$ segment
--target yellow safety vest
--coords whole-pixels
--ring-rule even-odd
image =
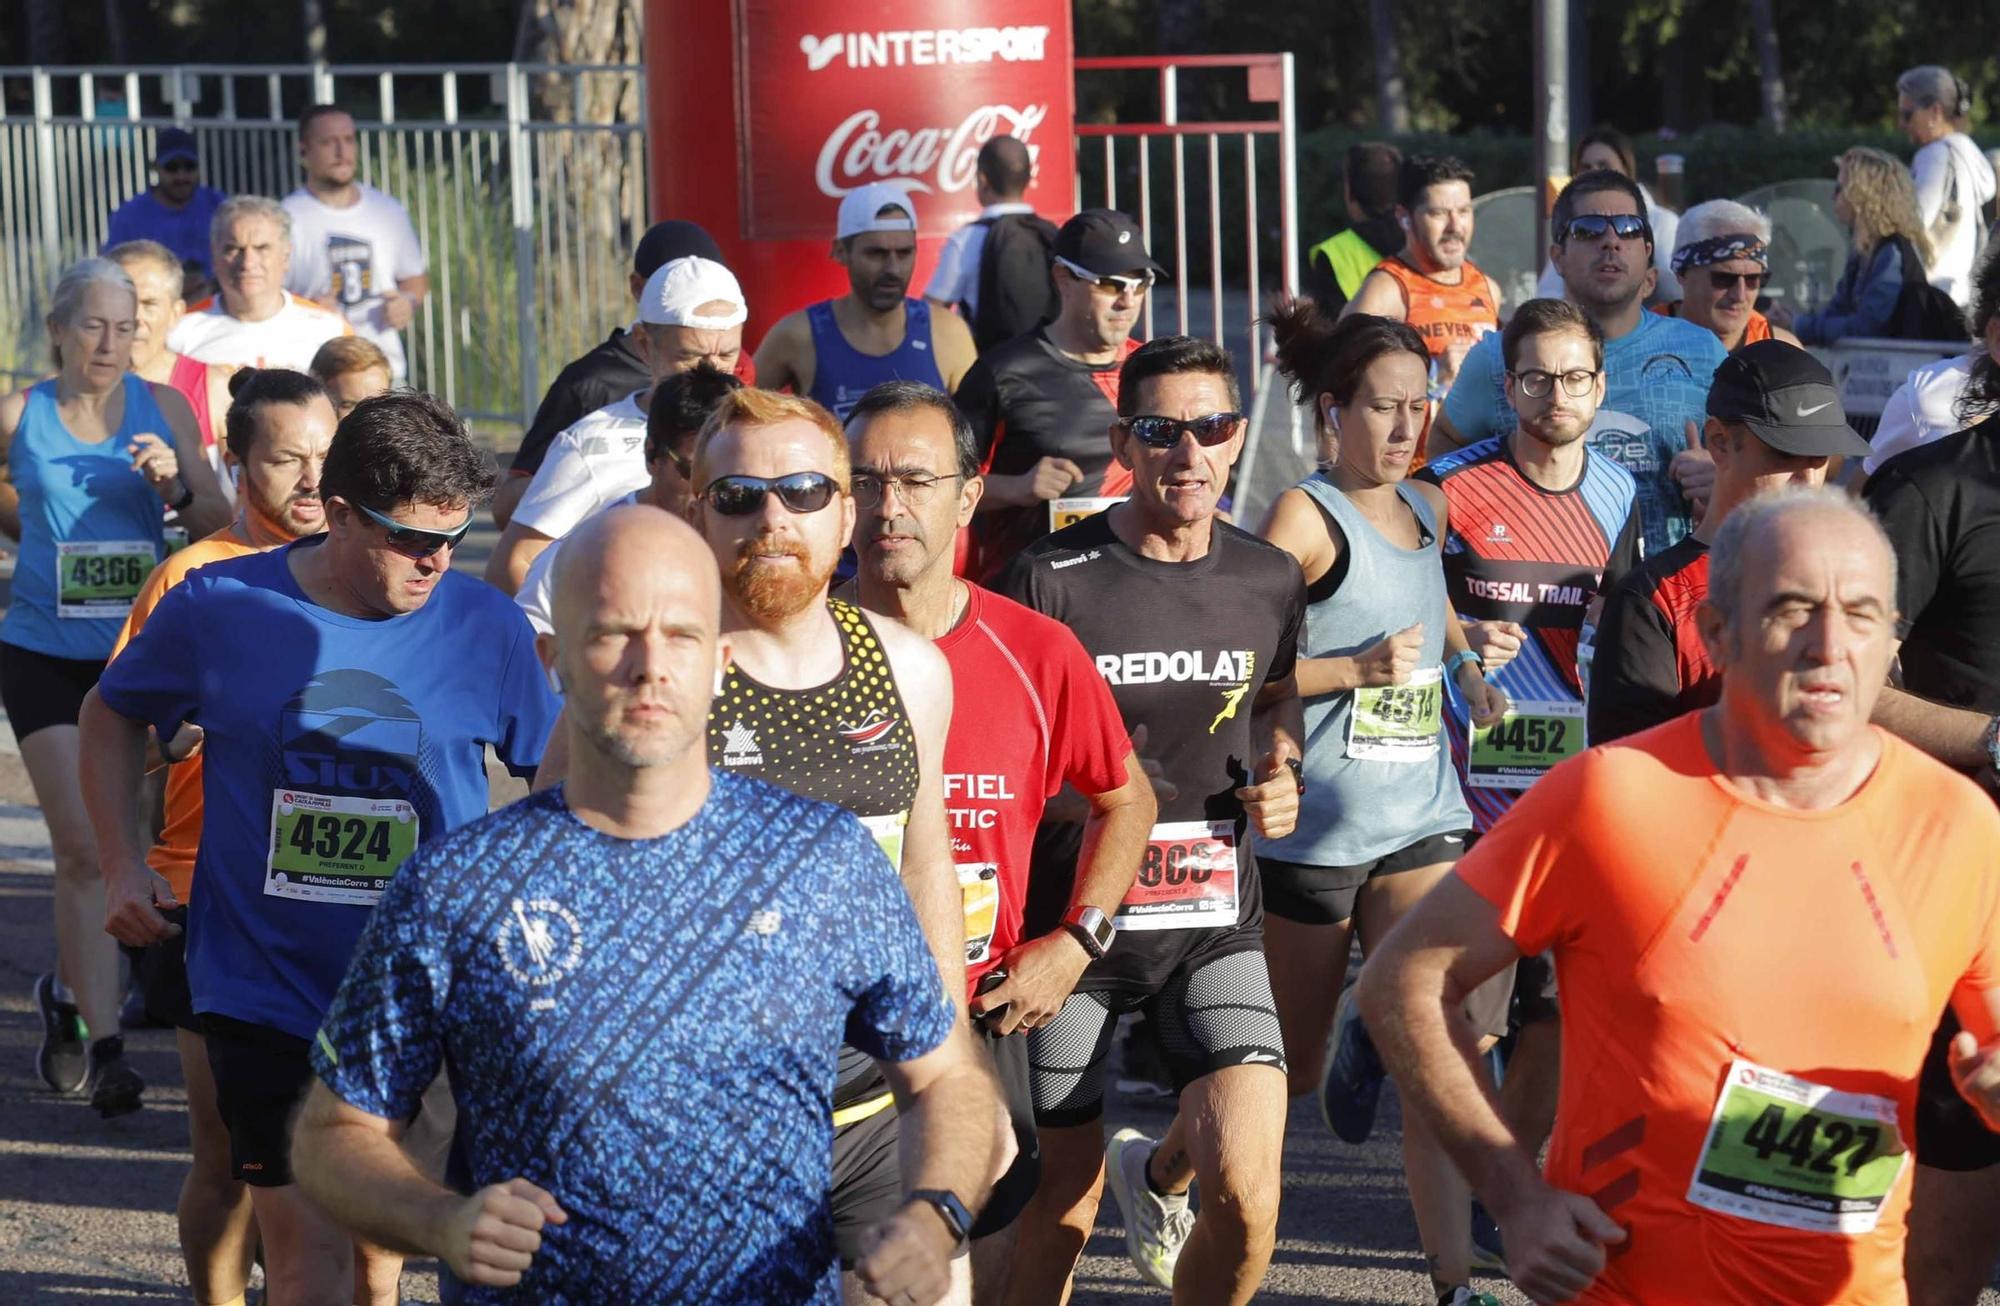
[[[1351,227],[1312,247],[1308,253],[1309,259],[1324,258],[1344,296],[1352,301],[1366,276],[1386,257],[1374,249]]]

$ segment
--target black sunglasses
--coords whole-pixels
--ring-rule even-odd
[[[1709,270],[1711,285],[1718,290],[1732,290],[1739,282],[1745,285],[1753,293],[1759,291],[1768,279],[1768,273],[1734,273]]]
[[[1617,215],[1585,214],[1573,217],[1562,232],[1562,241],[1574,239],[1593,241],[1602,239],[1608,232],[1623,240],[1643,240],[1651,244],[1654,234],[1645,218],[1635,215]]]
[[[462,542],[472,527],[472,516],[470,511],[464,524],[452,532],[439,532],[410,527],[357,502],[352,505],[369,519],[386,529],[386,542],[391,549],[413,559],[427,558],[446,548],[454,548]]]
[[[732,517],[745,516],[758,512],[762,507],[767,494],[776,494],[788,511],[800,515],[815,513],[826,507],[840,488],[831,477],[815,472],[803,472],[776,478],[763,478],[740,475],[720,477],[703,490],[701,497],[720,515]]]
[[[1192,434],[1198,443],[1205,447],[1220,445],[1232,437],[1244,416],[1239,412],[1220,412],[1184,421],[1164,416],[1150,415],[1121,418],[1118,423],[1129,435],[1150,448],[1165,450],[1176,447],[1183,433]]]

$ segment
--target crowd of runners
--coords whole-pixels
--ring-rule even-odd
[[[1316,433],[1320,468],[1251,523],[1232,511],[1232,473],[1249,438],[1236,358],[1209,340],[1133,337],[1160,268],[1129,215],[1095,208],[1053,223],[1023,202],[1033,158],[1006,136],[979,153],[980,218],[953,238],[925,295],[912,295],[920,198],[863,186],[825,216],[848,292],[770,321],[706,231],[669,220],[635,243],[629,323],[560,373],[503,474],[443,401],[405,389],[400,331],[426,290],[423,254],[397,201],[356,181],[354,120],[320,105],[298,125],[305,186],[283,202],[189,189],[192,139],[164,132],[153,210],[207,206],[205,247],[135,211],[52,289],[53,375],[0,400],[0,526],[19,546],[0,642],[0,696],[50,831],[59,965],[35,984],[41,1080],[110,1118],[146,1104],[120,1020],[174,1028],[193,1153],[175,1214],[196,1302],[394,1306],[405,1256],[436,1257],[448,1301],[1061,1303],[1108,1186],[1137,1272],[1185,1306],[1249,1302],[1274,1257],[1289,1107],[1307,1097],[1341,1140],[1366,1140],[1385,1080],[1401,1094],[1406,1188],[1438,1306],[1493,1303],[1474,1275],[1502,1271],[1535,1302],[1971,1304],[2000,1254],[2000,266],[1979,230],[1994,176],[1963,136],[1966,90],[1944,69],[1915,69],[1897,86],[1918,169],[1864,150],[1842,156],[1840,212],[1857,245],[1833,302],[1795,315],[1757,308],[1774,236],[1765,215],[1723,200],[1671,215],[1639,185],[1623,138],[1593,132],[1553,207],[1546,287],[1502,319],[1498,286],[1468,261],[1474,177],[1458,160],[1359,146],[1346,161],[1351,228],[1310,251],[1314,293],[1269,306],[1276,363]],[[1862,440],[1810,344],[1937,316],[1962,313],[1963,356],[1911,377],[1906,422]],[[1160,1137],[1103,1127],[1114,1064],[1174,1109]],[[482,580],[452,563],[488,504],[503,534]],[[489,753],[533,791],[491,812]]]

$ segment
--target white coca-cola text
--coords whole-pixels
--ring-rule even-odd
[[[835,127],[819,150],[814,176],[821,193],[836,198],[871,182],[890,182],[916,193],[956,193],[973,185],[979,148],[996,134],[1009,134],[1029,144],[1031,156],[1039,153],[1030,136],[1048,114],[1047,104],[1016,107],[1005,105],[981,105],[954,127],[882,128],[880,112],[870,109],[858,110]]]

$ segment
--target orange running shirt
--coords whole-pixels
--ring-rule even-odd
[[[1470,346],[1487,332],[1498,329],[1498,306],[1493,302],[1487,277],[1469,260],[1463,263],[1461,281],[1454,286],[1438,282],[1414,269],[1398,255],[1383,260],[1377,267],[1397,283],[1404,300],[1406,322],[1420,334],[1432,358],[1440,358],[1453,343]]]
[[[1525,956],[1553,950],[1561,996],[1564,1075],[1546,1172],[1553,1186],[1592,1196],[1627,1233],[1584,1303],[1901,1306],[1909,1160],[1885,1162],[1879,1222],[1871,1233],[1809,1232],[1694,1205],[1689,1194],[1722,1093],[1750,1083],[1738,1061],[1893,1103],[1900,1132],[1824,1128],[1718,1131],[1716,1145],[1759,1146],[1781,1166],[1788,1152],[1806,1166],[1856,1159],[1860,1133],[1881,1135],[1880,1155],[1911,1147],[1919,1069],[1947,1001],[1983,1040],[1993,1033],[1979,994],[2000,984],[2000,811],[1969,781],[1880,730],[1882,762],[1850,800],[1825,812],[1793,812],[1769,806],[1726,788],[1709,760],[1696,713],[1567,761],[1539,781],[1457,866],[1456,874],[1500,910],[1502,927]]]
[[[178,901],[187,904],[202,825],[202,760],[199,755],[168,768],[164,800],[164,822],[159,840],[147,855],[148,865],[169,882]],[[137,595],[111,655],[114,660],[136,634],[167,591],[200,566],[261,551],[241,538],[235,523],[170,555],[154,569]]]

